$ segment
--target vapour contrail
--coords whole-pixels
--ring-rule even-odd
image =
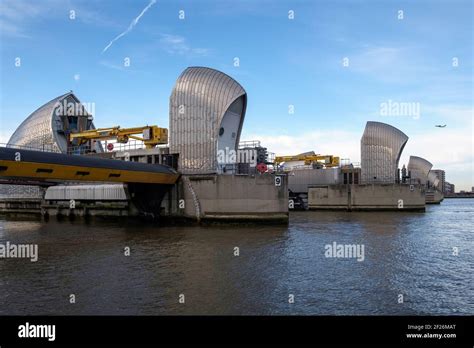
[[[106,52],[112,45],[113,43],[131,31],[139,21],[143,15],[147,12],[150,7],[156,3],[156,0],[151,0],[150,2],[141,12],[135,19],[133,19],[131,23],[127,29],[116,37],[103,49],[102,53]]]

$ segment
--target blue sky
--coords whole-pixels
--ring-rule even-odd
[[[179,74],[188,66],[207,66],[223,71],[236,79],[248,92],[248,105],[242,140],[260,139],[270,150],[282,155],[312,150],[360,161],[360,140],[366,121],[371,120],[389,123],[402,130],[410,137],[401,160],[405,164],[410,154],[425,157],[437,168],[445,169],[447,180],[466,190],[473,186],[473,1],[328,1],[215,1],[155,1],[131,30],[103,51],[113,38],[123,33],[151,0],[64,1],[60,0],[0,0],[1,69],[0,142],[5,142],[23,119],[39,106],[72,89],[82,102],[95,104],[95,122],[97,126],[135,126],[149,124],[168,126],[168,106],[171,90]],[[390,102],[420,106],[420,114],[381,115],[381,104]],[[130,67],[123,66],[125,58],[130,58]],[[447,124],[447,128],[435,128],[435,124]],[[21,58],[21,66],[15,66],[16,57]],[[294,19],[288,19],[290,9],[294,12]],[[70,19],[70,10],[75,11],[75,19]],[[289,113],[289,105],[294,105],[294,114]],[[236,56],[241,66],[233,66]],[[348,58],[348,66],[343,66],[344,58]],[[182,9],[185,19],[178,18]]]

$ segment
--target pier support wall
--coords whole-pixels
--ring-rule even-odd
[[[367,184],[365,185],[321,185],[309,188],[308,197],[308,205],[309,209],[331,209],[354,210],[425,210],[425,193],[422,187],[417,185],[383,184]]]
[[[283,175],[275,179],[275,175],[268,174],[258,175],[213,175],[195,175],[183,176],[176,189],[169,193],[163,202],[164,206],[169,206],[169,197],[176,198],[177,202],[172,202],[171,206],[176,208],[167,209],[170,214],[181,216],[199,221],[255,221],[288,223],[288,186],[287,177]]]
[[[444,195],[440,192],[437,190],[428,190],[426,193],[426,204],[440,204],[444,199]]]

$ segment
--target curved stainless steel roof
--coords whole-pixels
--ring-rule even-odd
[[[64,110],[64,106],[68,107],[69,102],[74,103],[75,108],[71,116],[74,116],[76,110],[80,110],[82,115],[88,115],[79,100],[71,91],[53,99],[40,107],[28,116],[17,128],[8,141],[7,147],[24,147],[34,150],[41,150],[55,152],[67,152],[67,140],[65,134],[60,131],[63,126],[61,119],[61,111],[65,111],[69,114],[68,110]],[[39,187],[26,185],[0,185],[0,195],[4,195],[8,197],[42,197],[42,192]],[[90,128],[94,128],[93,122],[89,123]],[[100,144],[96,150],[101,151]]]
[[[48,102],[36,110],[31,114],[20,124],[11,137],[8,142],[8,146],[23,146],[35,150],[44,150],[54,152],[67,152],[67,142],[66,137],[61,131],[63,127],[60,116],[64,115],[70,111],[63,108],[68,107],[72,102],[75,107],[71,114],[67,114],[69,116],[76,116],[78,110],[81,110],[81,116],[90,116],[84,108],[76,96],[71,91]],[[61,113],[60,110],[64,110],[64,114]],[[90,127],[94,128],[92,122]],[[78,109],[77,106],[81,107]]]
[[[217,168],[217,152],[219,141],[223,142],[222,133],[232,137],[225,140],[230,148],[235,150],[238,145],[245,115],[247,99],[246,93],[242,86],[229,76],[219,71],[204,67],[189,67],[178,78],[170,96],[170,153],[179,153],[179,169],[185,173],[196,173],[215,172]]]
[[[52,151],[60,152],[59,148],[55,143],[54,134],[52,128],[52,124],[53,112],[57,105],[63,98],[67,97],[70,93],[67,93],[48,102],[36,110],[25,119],[15,131],[9,140],[8,145],[19,146],[25,146],[35,148],[40,148],[44,146],[49,146]]]
[[[436,173],[432,171],[430,171],[428,175],[428,180],[432,185],[438,189],[439,189],[439,185],[440,181]]]
[[[361,141],[361,178],[363,183],[392,183],[396,182],[398,165],[401,154],[405,145],[408,140],[408,136],[398,129],[390,125],[379,122],[369,121],[366,125]]]
[[[423,158],[416,156],[410,156],[410,157],[407,168],[411,175],[411,178],[419,180],[421,184],[425,184],[428,179],[428,175],[433,165],[430,162]]]

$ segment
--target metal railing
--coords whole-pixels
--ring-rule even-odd
[[[104,152],[110,152],[125,151],[130,150],[141,149],[145,147],[143,142],[133,140],[126,143],[120,143],[104,141],[99,141]],[[85,154],[89,153],[96,152],[94,148],[93,150],[88,144],[77,146],[73,146],[68,149],[68,154]],[[108,145],[112,144],[112,148],[109,150]]]
[[[135,150],[144,149],[145,145],[143,141],[135,140],[130,140],[126,143],[109,143],[105,145],[104,144],[104,149],[106,149],[108,144],[112,144],[114,145],[113,150],[109,151],[107,150],[108,152],[115,151],[113,152],[120,151],[124,151]]]
[[[360,162],[356,162],[344,163],[341,162],[339,166],[339,167],[344,168],[361,168]]]
[[[238,149],[249,148],[261,147],[261,142],[258,140],[253,140],[249,141],[241,141],[238,146]]]
[[[36,146],[32,145],[20,145],[4,143],[0,143],[0,147],[10,148],[17,149],[29,150],[33,151],[50,152],[60,153],[60,151],[58,147],[54,144],[44,144]]]
[[[146,147],[142,141],[135,140],[131,140],[126,143],[113,143],[105,141],[100,141],[101,146],[104,152],[112,152],[134,150],[144,149]],[[47,152],[62,153],[56,144],[28,145],[20,145],[4,143],[0,143],[0,147],[20,149],[35,151]],[[70,146],[67,150],[67,154],[76,155],[82,155],[90,153],[99,152],[95,150],[98,147],[91,148],[90,144],[85,144],[78,146]],[[107,148],[107,144],[113,144],[113,149],[109,150]]]
[[[144,149],[145,147],[143,141],[134,140],[130,140],[126,143],[121,143],[104,141],[100,141],[101,146],[104,152],[120,152],[134,150]],[[83,145],[70,147],[68,150],[68,154],[84,154],[96,152],[94,148],[93,150],[87,143]],[[113,146],[109,151],[108,145],[112,144]]]
[[[275,161],[276,154],[273,152],[271,152],[267,151],[267,162],[272,163],[276,162]]]
[[[256,169],[258,167],[252,166],[248,163],[235,163],[231,164],[227,164],[223,165],[223,164],[218,165],[218,171],[217,169],[218,174],[224,174],[247,175],[251,175],[262,174]],[[269,165],[265,173],[276,173],[273,166]],[[282,173],[284,172],[279,172]]]
[[[89,145],[83,145],[79,146],[73,146],[68,148],[67,150],[67,154],[74,155],[82,155],[94,152],[90,147]]]

